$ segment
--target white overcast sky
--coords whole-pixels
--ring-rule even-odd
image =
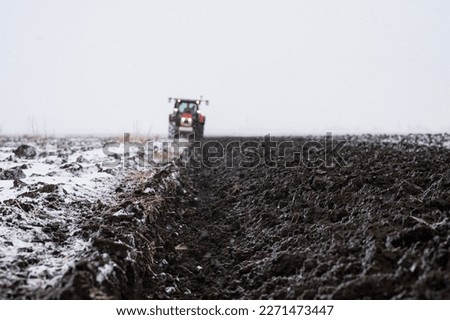
[[[450,132],[450,1],[378,0],[293,0],[251,1],[179,0],[175,1],[49,0],[0,0],[0,126],[3,134],[30,133],[33,124],[43,134],[102,134],[132,132],[166,134],[171,107],[167,101],[168,96],[197,97],[202,95],[212,103],[203,109],[207,117],[205,134],[277,134],[390,132]]]

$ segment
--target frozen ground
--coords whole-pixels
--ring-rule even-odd
[[[35,297],[53,287],[81,256],[91,248],[91,238],[81,236],[81,227],[87,216],[92,214],[96,205],[108,206],[115,204],[114,191],[125,175],[140,170],[151,170],[149,163],[139,157],[139,150],[131,147],[127,169],[120,165],[110,168],[107,163],[122,160],[124,152],[124,144],[109,148],[118,155],[107,157],[102,148],[107,139],[89,138],[39,139],[17,138],[0,138],[0,298],[20,298]],[[97,280],[102,282],[113,267],[106,258],[105,264],[99,264]],[[156,141],[153,146],[157,154],[162,148],[162,141]],[[16,154],[20,145],[29,146],[20,154]],[[155,157],[156,162],[161,158]]]
[[[244,161],[242,166],[187,166],[183,161],[193,161],[184,154],[180,157],[164,151],[164,141],[159,141],[150,147],[157,155],[151,159],[139,150],[131,150],[127,167],[107,167],[104,162],[121,161],[126,154],[123,144],[114,149],[118,154],[105,155],[101,149],[106,140],[94,138],[73,138],[44,140],[0,138],[0,298],[9,299],[33,298],[91,298],[228,299],[251,298],[291,299],[332,298],[341,299],[364,298],[450,298],[450,215],[450,135],[374,136],[370,135],[337,137],[346,141],[342,154],[348,166],[317,167],[304,165],[285,167],[283,155],[275,153],[276,167],[260,163],[254,166],[248,164],[249,149],[242,152],[224,151],[224,161]],[[249,140],[261,142],[261,138],[241,138],[208,138],[225,145],[232,140],[242,143]],[[306,142],[321,137],[288,138],[299,151]],[[18,149],[25,144],[35,149]],[[324,156],[319,149],[315,156]]]
[[[103,142],[98,139],[74,139],[52,139],[38,143],[21,139],[2,141],[0,151],[0,170],[4,174],[0,184],[0,289],[2,298],[31,296],[36,291],[53,285],[89,245],[89,241],[78,236],[79,222],[86,210],[99,199],[108,204],[114,201],[111,195],[120,175],[114,169],[105,170],[100,164],[106,159],[101,147]],[[14,152],[22,143],[34,148],[37,154],[29,159],[16,156]],[[6,178],[4,172],[12,172],[12,176]]]

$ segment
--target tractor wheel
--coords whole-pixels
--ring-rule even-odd
[[[174,139],[178,133],[178,126],[176,126],[175,122],[169,122],[169,127],[168,138],[170,139]]]
[[[197,125],[195,129],[195,139],[198,140],[203,138],[204,134],[204,125]]]

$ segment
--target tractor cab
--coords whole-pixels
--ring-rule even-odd
[[[186,100],[182,101],[175,103],[175,108],[173,109],[177,109],[177,112],[183,114],[183,113],[194,114],[199,110],[199,105],[194,101],[189,101]]]

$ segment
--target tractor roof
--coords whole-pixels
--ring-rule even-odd
[[[191,103],[197,103],[195,104],[200,105],[203,101],[207,105],[209,104],[209,100],[201,99],[203,98],[197,99],[192,99],[180,98],[170,97],[169,100],[170,103],[173,100],[175,100],[176,103],[186,102]]]

